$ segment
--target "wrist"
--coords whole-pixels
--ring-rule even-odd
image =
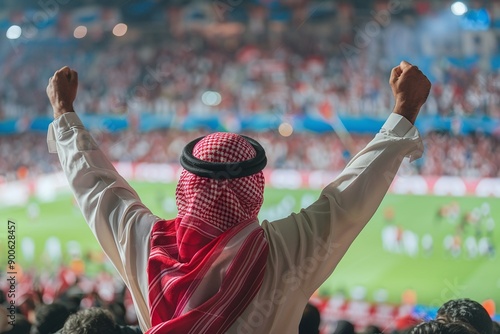
[[[55,119],[61,116],[66,113],[70,112],[74,112],[74,110],[71,106],[71,108],[53,108],[53,113],[54,119]]]
[[[418,107],[409,105],[404,103],[399,103],[397,101],[392,112],[398,114],[404,117],[413,124],[415,123],[420,108]]]

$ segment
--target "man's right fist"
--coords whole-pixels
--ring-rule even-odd
[[[402,61],[399,66],[396,66],[391,73],[390,83],[395,99],[395,103],[394,112],[403,116],[409,120],[413,125],[421,108],[426,101],[431,88],[431,84],[427,77],[416,67],[405,61]]]
[[[73,103],[76,97],[78,82],[78,75],[76,71],[70,69],[70,68],[66,66],[58,70],[50,79],[46,91],[54,112],[54,118],[57,118],[63,114],[69,112],[73,112]]]

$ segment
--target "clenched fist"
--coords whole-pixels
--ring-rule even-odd
[[[422,106],[426,101],[431,88],[431,84],[427,77],[416,67],[405,61],[402,61],[399,66],[392,69],[390,83],[395,99],[395,103],[394,112],[403,116],[409,120],[413,125]]]
[[[54,118],[57,118],[63,114],[69,112],[73,112],[73,103],[76,97],[78,84],[78,75],[76,71],[70,69],[70,68],[66,66],[58,70],[50,79],[46,91],[54,112]]]

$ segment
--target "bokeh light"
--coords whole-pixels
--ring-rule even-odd
[[[454,2],[451,6],[451,10],[454,15],[461,16],[465,14],[468,10],[467,6],[462,2],[458,1],[456,2]]]
[[[207,91],[203,93],[201,98],[203,103],[208,106],[216,106],[220,104],[222,100],[221,94],[217,92],[213,91]]]
[[[117,23],[119,24],[116,24],[112,31],[115,36],[120,37],[125,35],[128,29],[128,27],[126,24],[122,23]]]
[[[290,123],[284,122],[280,124],[278,130],[281,136],[285,137],[289,137],[293,132],[293,127]]]
[[[74,33],[74,37],[78,39],[84,38],[87,34],[87,27],[83,26],[79,26],[75,28]]]
[[[22,32],[22,30],[20,26],[16,25],[11,25],[13,26],[9,27],[6,33],[6,37],[9,39],[17,39],[21,36]]]

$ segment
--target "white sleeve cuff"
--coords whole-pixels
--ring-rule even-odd
[[[405,137],[408,133],[408,132],[414,128],[413,124],[403,116],[395,113],[391,113],[385,123],[384,122],[383,128],[399,137]]]
[[[49,153],[57,153],[57,147],[56,143],[57,139],[57,135],[66,131],[73,127],[83,127],[81,120],[75,112],[69,112],[62,115],[49,124],[47,137],[47,141],[48,149]]]

